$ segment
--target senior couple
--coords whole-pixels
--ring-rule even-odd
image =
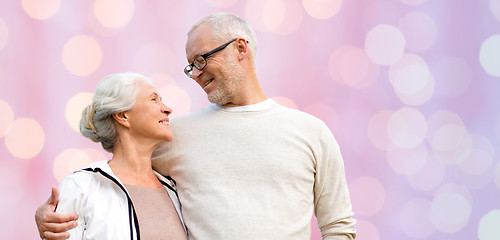
[[[183,72],[202,87],[212,104],[204,109],[170,120],[171,109],[164,104],[161,96],[146,77],[133,73],[120,73],[105,77],[97,86],[92,103],[83,111],[80,125],[82,134],[96,142],[100,142],[105,150],[113,154],[111,160],[96,162],[67,176],[60,184],[59,188],[54,187],[50,199],[38,208],[35,217],[41,239],[148,239],[239,240],[243,239],[302,240],[310,239],[310,226],[312,213],[316,215],[323,239],[354,239],[356,235],[342,157],[337,143],[332,134],[322,121],[308,114],[281,106],[266,96],[259,83],[255,70],[256,40],[253,30],[244,20],[232,14],[217,13],[202,18],[189,29],[186,47],[187,65]]]

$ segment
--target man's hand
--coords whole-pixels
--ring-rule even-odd
[[[77,214],[65,214],[55,213],[59,198],[59,191],[57,187],[53,187],[51,196],[46,202],[46,203],[37,208],[35,215],[35,219],[39,232],[40,238],[50,240],[54,240],[65,239],[69,238],[70,233],[65,232],[77,226],[77,222],[76,221],[78,218]]]

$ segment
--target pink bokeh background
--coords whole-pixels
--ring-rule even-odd
[[[97,82],[108,74],[126,71],[138,72],[150,77],[176,116],[202,108],[208,104],[204,92],[181,71],[186,64],[184,49],[187,29],[198,19],[213,12],[232,12],[244,18],[255,28],[258,41],[257,69],[259,78],[268,96],[285,105],[313,114],[326,122],[338,140],[343,152],[348,182],[360,240],[405,239],[500,239],[500,163],[498,151],[500,147],[500,0],[469,1],[437,0],[238,0],[169,1],[98,0],[88,1],[34,0],[0,1],[0,185],[2,189],[0,227],[3,239],[38,239],[33,213],[49,196],[51,188],[73,169],[109,157],[100,146],[81,136],[77,129],[81,109],[90,101]],[[311,239],[321,239],[314,216]]]

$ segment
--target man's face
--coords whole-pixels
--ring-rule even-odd
[[[224,49],[206,58],[208,64],[201,70],[194,68],[192,72],[192,77],[202,88],[206,93],[210,102],[222,105],[230,103],[239,96],[242,81],[244,77],[244,72],[235,56],[236,50],[233,42]],[[210,27],[206,24],[202,24],[195,29],[189,34],[186,46],[186,54],[188,62],[191,63],[194,58],[207,52],[225,43],[223,42],[215,42],[211,40],[210,31]]]

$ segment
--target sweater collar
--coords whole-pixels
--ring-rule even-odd
[[[274,106],[278,104],[275,101],[270,98],[258,103],[249,105],[233,107],[226,107],[213,103],[212,102],[211,106],[216,109],[219,109],[231,112],[243,112],[256,111],[260,111],[272,108]]]

